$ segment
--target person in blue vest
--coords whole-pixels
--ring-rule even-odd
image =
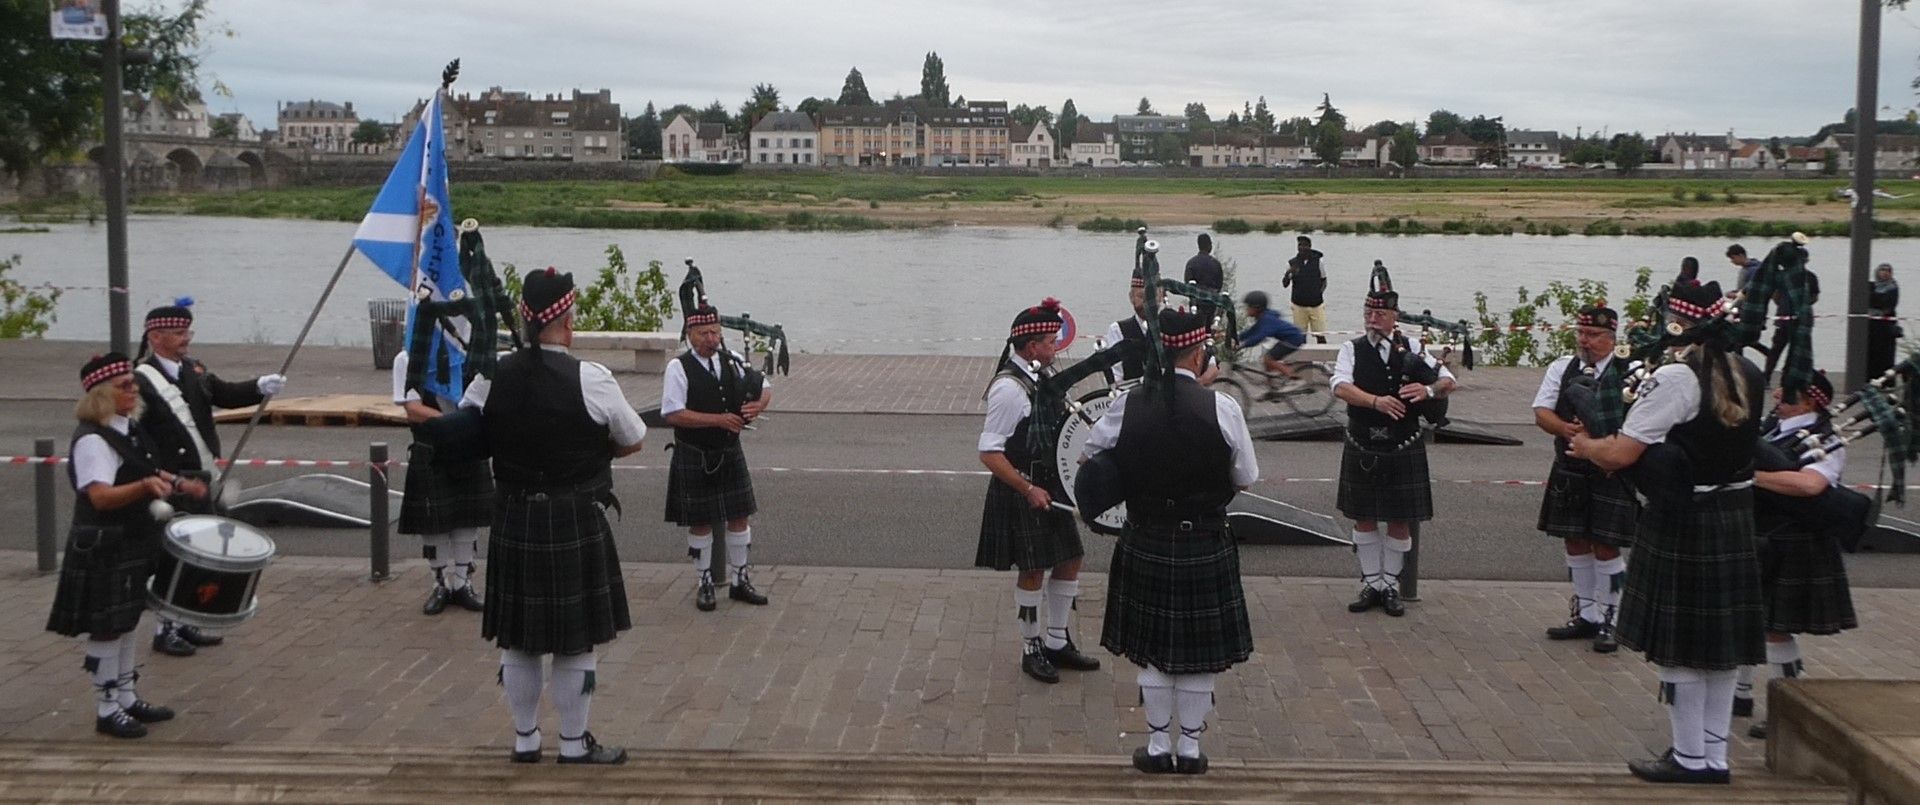
[[[1306,342],[1306,334],[1277,311],[1271,308],[1268,295],[1262,291],[1250,291],[1242,299],[1249,325],[1239,335],[1240,349],[1254,348],[1271,338],[1275,343],[1262,356],[1263,365],[1268,372],[1290,379],[1295,375],[1286,359]],[[1277,390],[1270,381],[1269,394]]]

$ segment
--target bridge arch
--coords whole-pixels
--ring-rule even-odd
[[[190,148],[180,147],[167,152],[166,159],[174,169],[175,176],[174,189],[180,192],[187,192],[197,189],[205,166],[201,157]]]
[[[264,188],[268,185],[265,161],[259,153],[251,150],[242,150],[236,156],[237,160],[248,168],[248,175],[254,188]]]

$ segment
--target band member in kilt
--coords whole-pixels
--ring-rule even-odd
[[[612,491],[611,459],[640,451],[646,428],[605,366],[571,357],[575,292],[572,276],[551,268],[528,275],[519,305],[528,345],[501,360],[492,379],[476,378],[468,387],[461,405],[482,408],[495,485],[494,519],[489,536],[486,598],[481,632],[502,649],[501,681],[511,710],[516,737],[512,762],[539,762],[541,751],[538,711],[543,679],[542,655],[552,654],[552,677],[547,690],[559,718],[560,763],[623,763],[626,749],[600,745],[587,729],[591,696],[596,686],[596,647],[632,627],[618,557],[604,508],[619,508]]]
[[[163,469],[210,482],[221,454],[221,444],[212,416],[214,408],[230,409],[253,406],[285,390],[285,377],[270,373],[247,381],[227,382],[212,374],[202,363],[186,355],[193,338],[192,298],[181,298],[171,305],[151,309],[145,316],[143,354],[134,371],[141,388],[143,411],[139,419],[152,440],[152,455]],[[224,638],[196,627],[176,624],[161,617],[152,642],[154,651],[181,657],[194,655],[198,646],[218,646]],[[188,503],[196,511],[211,512],[213,501],[203,500]]]
[[[1840,482],[1847,456],[1844,447],[1828,450],[1819,460],[1797,470],[1755,471],[1755,518],[1761,562],[1761,580],[1766,609],[1766,664],[1776,678],[1794,678],[1802,675],[1804,665],[1795,634],[1832,635],[1858,626],[1839,543],[1820,529],[1821,517],[1812,500]],[[1824,373],[1815,373],[1808,387],[1797,392],[1776,391],[1775,416],[1762,424],[1761,431],[1768,440],[1781,444],[1804,432],[1824,438],[1834,434],[1827,407],[1833,400],[1833,387]],[[1753,705],[1751,693],[1754,665],[1740,667],[1733,708],[1735,716],[1752,715]],[[1749,728],[1749,737],[1765,739],[1768,724],[1759,721]]]
[[[1112,450],[1119,465],[1128,518],[1112,558],[1101,645],[1135,664],[1149,733],[1147,745],[1134,751],[1134,767],[1149,773],[1205,773],[1209,762],[1198,741],[1212,707],[1217,675],[1250,657],[1253,645],[1235,543],[1226,520],[1226,503],[1258,478],[1258,467],[1242,410],[1233,399],[1205,388],[1199,378],[1210,375],[1207,321],[1195,312],[1160,310],[1160,334],[1171,364],[1170,389],[1140,388],[1121,393],[1089,435],[1086,456]],[[1168,738],[1176,709],[1181,732],[1177,747]]]
[[[1110,324],[1102,343],[1110,347],[1126,340],[1145,342],[1146,334],[1145,307],[1146,293],[1143,271],[1136,267],[1131,277],[1129,297],[1133,315]],[[1117,380],[1133,380],[1141,377],[1145,370],[1145,350],[1125,357],[1117,364],[1121,370]],[[1165,290],[1158,290],[1159,298],[1164,303]]]
[[[713,527],[725,523],[729,598],[752,605],[766,605],[769,599],[751,583],[748,560],[752,537],[750,518],[757,510],[752,481],[740,437],[741,432],[762,413],[771,402],[771,383],[763,383],[758,397],[749,400],[741,382],[745,373],[745,358],[724,348],[719,312],[704,301],[685,311],[685,336],[690,348],[665,367],[660,411],[675,433],[664,518],[689,530],[688,547],[698,577],[695,602],[698,610],[713,611],[717,605],[712,566]]]
[[[1625,408],[1620,399],[1625,362],[1614,360],[1618,315],[1601,301],[1578,310],[1575,327],[1576,354],[1557,359],[1548,367],[1533,403],[1535,424],[1554,438],[1555,454],[1536,528],[1550,536],[1564,539],[1566,564],[1573,589],[1570,618],[1565,624],[1546,629],[1550,640],[1590,640],[1593,651],[1609,654],[1617,649],[1612,627],[1627,566],[1620,550],[1631,545],[1639,507],[1624,477],[1600,471],[1592,463],[1567,456],[1568,440],[1578,428],[1591,433],[1610,434],[1618,430],[1621,421],[1577,422],[1571,406],[1561,398],[1562,387],[1586,377],[1610,403],[1599,407],[1606,416],[1623,418]]]
[[[1409,523],[1431,519],[1433,510],[1430,477],[1417,404],[1447,396],[1456,385],[1452,373],[1426,353],[1419,339],[1398,333],[1397,292],[1379,289],[1368,293],[1364,313],[1366,334],[1341,345],[1330,384],[1336,396],[1349,406],[1337,501],[1338,510],[1355,522],[1352,540],[1361,571],[1362,587],[1358,598],[1347,608],[1355,614],[1379,606],[1390,616],[1399,617],[1406,611],[1399,595],[1399,578],[1407,554],[1413,547]],[[1438,378],[1430,384],[1411,380],[1413,362],[1420,362]]]
[[[456,410],[457,401],[444,399],[419,386],[408,386],[409,352],[403,349],[394,359],[392,370],[394,402],[404,408],[412,433],[398,532],[420,536],[423,555],[433,573],[433,585],[422,608],[423,615],[438,615],[450,602],[469,611],[482,611],[484,605],[471,586],[480,531],[492,523],[494,488],[487,460],[454,460],[437,454],[422,425]]]
[[[1078,594],[1083,548],[1071,511],[1055,507],[1048,486],[1054,480],[1050,454],[1029,438],[1033,387],[1051,371],[1063,318],[1057,300],[1049,298],[1015,316],[997,371],[986,390],[986,418],[978,443],[980,459],[992,475],[987,489],[975,565],[1000,570],[1019,569],[1013,596],[1023,648],[1021,666],[1024,673],[1040,682],[1057,683],[1060,669],[1087,671],[1099,669],[1099,660],[1081,653],[1072,641],[1070,620]]]
[[[1653,782],[1728,783],[1727,746],[1738,667],[1763,661],[1765,610],[1755,538],[1752,485],[1764,375],[1732,350],[1731,328],[1723,315],[1728,303],[1717,282],[1671,289],[1665,313],[1675,356],[1639,385],[1638,396],[1618,433],[1599,440],[1577,429],[1570,441],[1570,452],[1608,472],[1634,468],[1637,488],[1645,498],[1618,617],[1617,640],[1659,666],[1663,698],[1668,703],[1673,746],[1662,757],[1628,764],[1634,775]]]
[[[206,498],[208,488],[201,482],[160,468],[151,454],[152,440],[137,422],[141,398],[131,362],[124,354],[112,353],[89,360],[79,372],[85,393],[76,407],[77,425],[70,446],[69,479],[76,491],[72,523],[46,630],[70,637],[85,636],[83,665],[95,690],[95,731],[121,738],[139,738],[148,734],[145,724],[169,720],[175,715],[171,709],[138,699],[137,631],[155,555],[159,552],[164,528],[150,505],[173,498]]]

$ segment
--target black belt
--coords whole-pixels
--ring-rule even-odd
[[[1191,513],[1153,513],[1137,511],[1134,504],[1128,503],[1127,519],[1130,524],[1145,528],[1166,528],[1179,531],[1210,530],[1218,530],[1227,527],[1228,521],[1225,512]]]

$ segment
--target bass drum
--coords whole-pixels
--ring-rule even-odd
[[[194,515],[175,518],[166,525],[161,554],[147,592],[148,607],[172,621],[207,629],[225,629],[241,624],[255,615],[258,607],[255,593],[260,576],[277,551],[274,542],[267,535],[239,521],[217,516]]]
[[[1072,500],[1075,479],[1078,473],[1080,456],[1090,436],[1093,426],[1106,412],[1119,393],[1132,384],[1095,390],[1079,398],[1062,426],[1056,443],[1055,466],[1062,488],[1059,493],[1065,500]],[[1120,535],[1126,519],[1125,504],[1119,504],[1089,523],[1089,528],[1097,534]]]

